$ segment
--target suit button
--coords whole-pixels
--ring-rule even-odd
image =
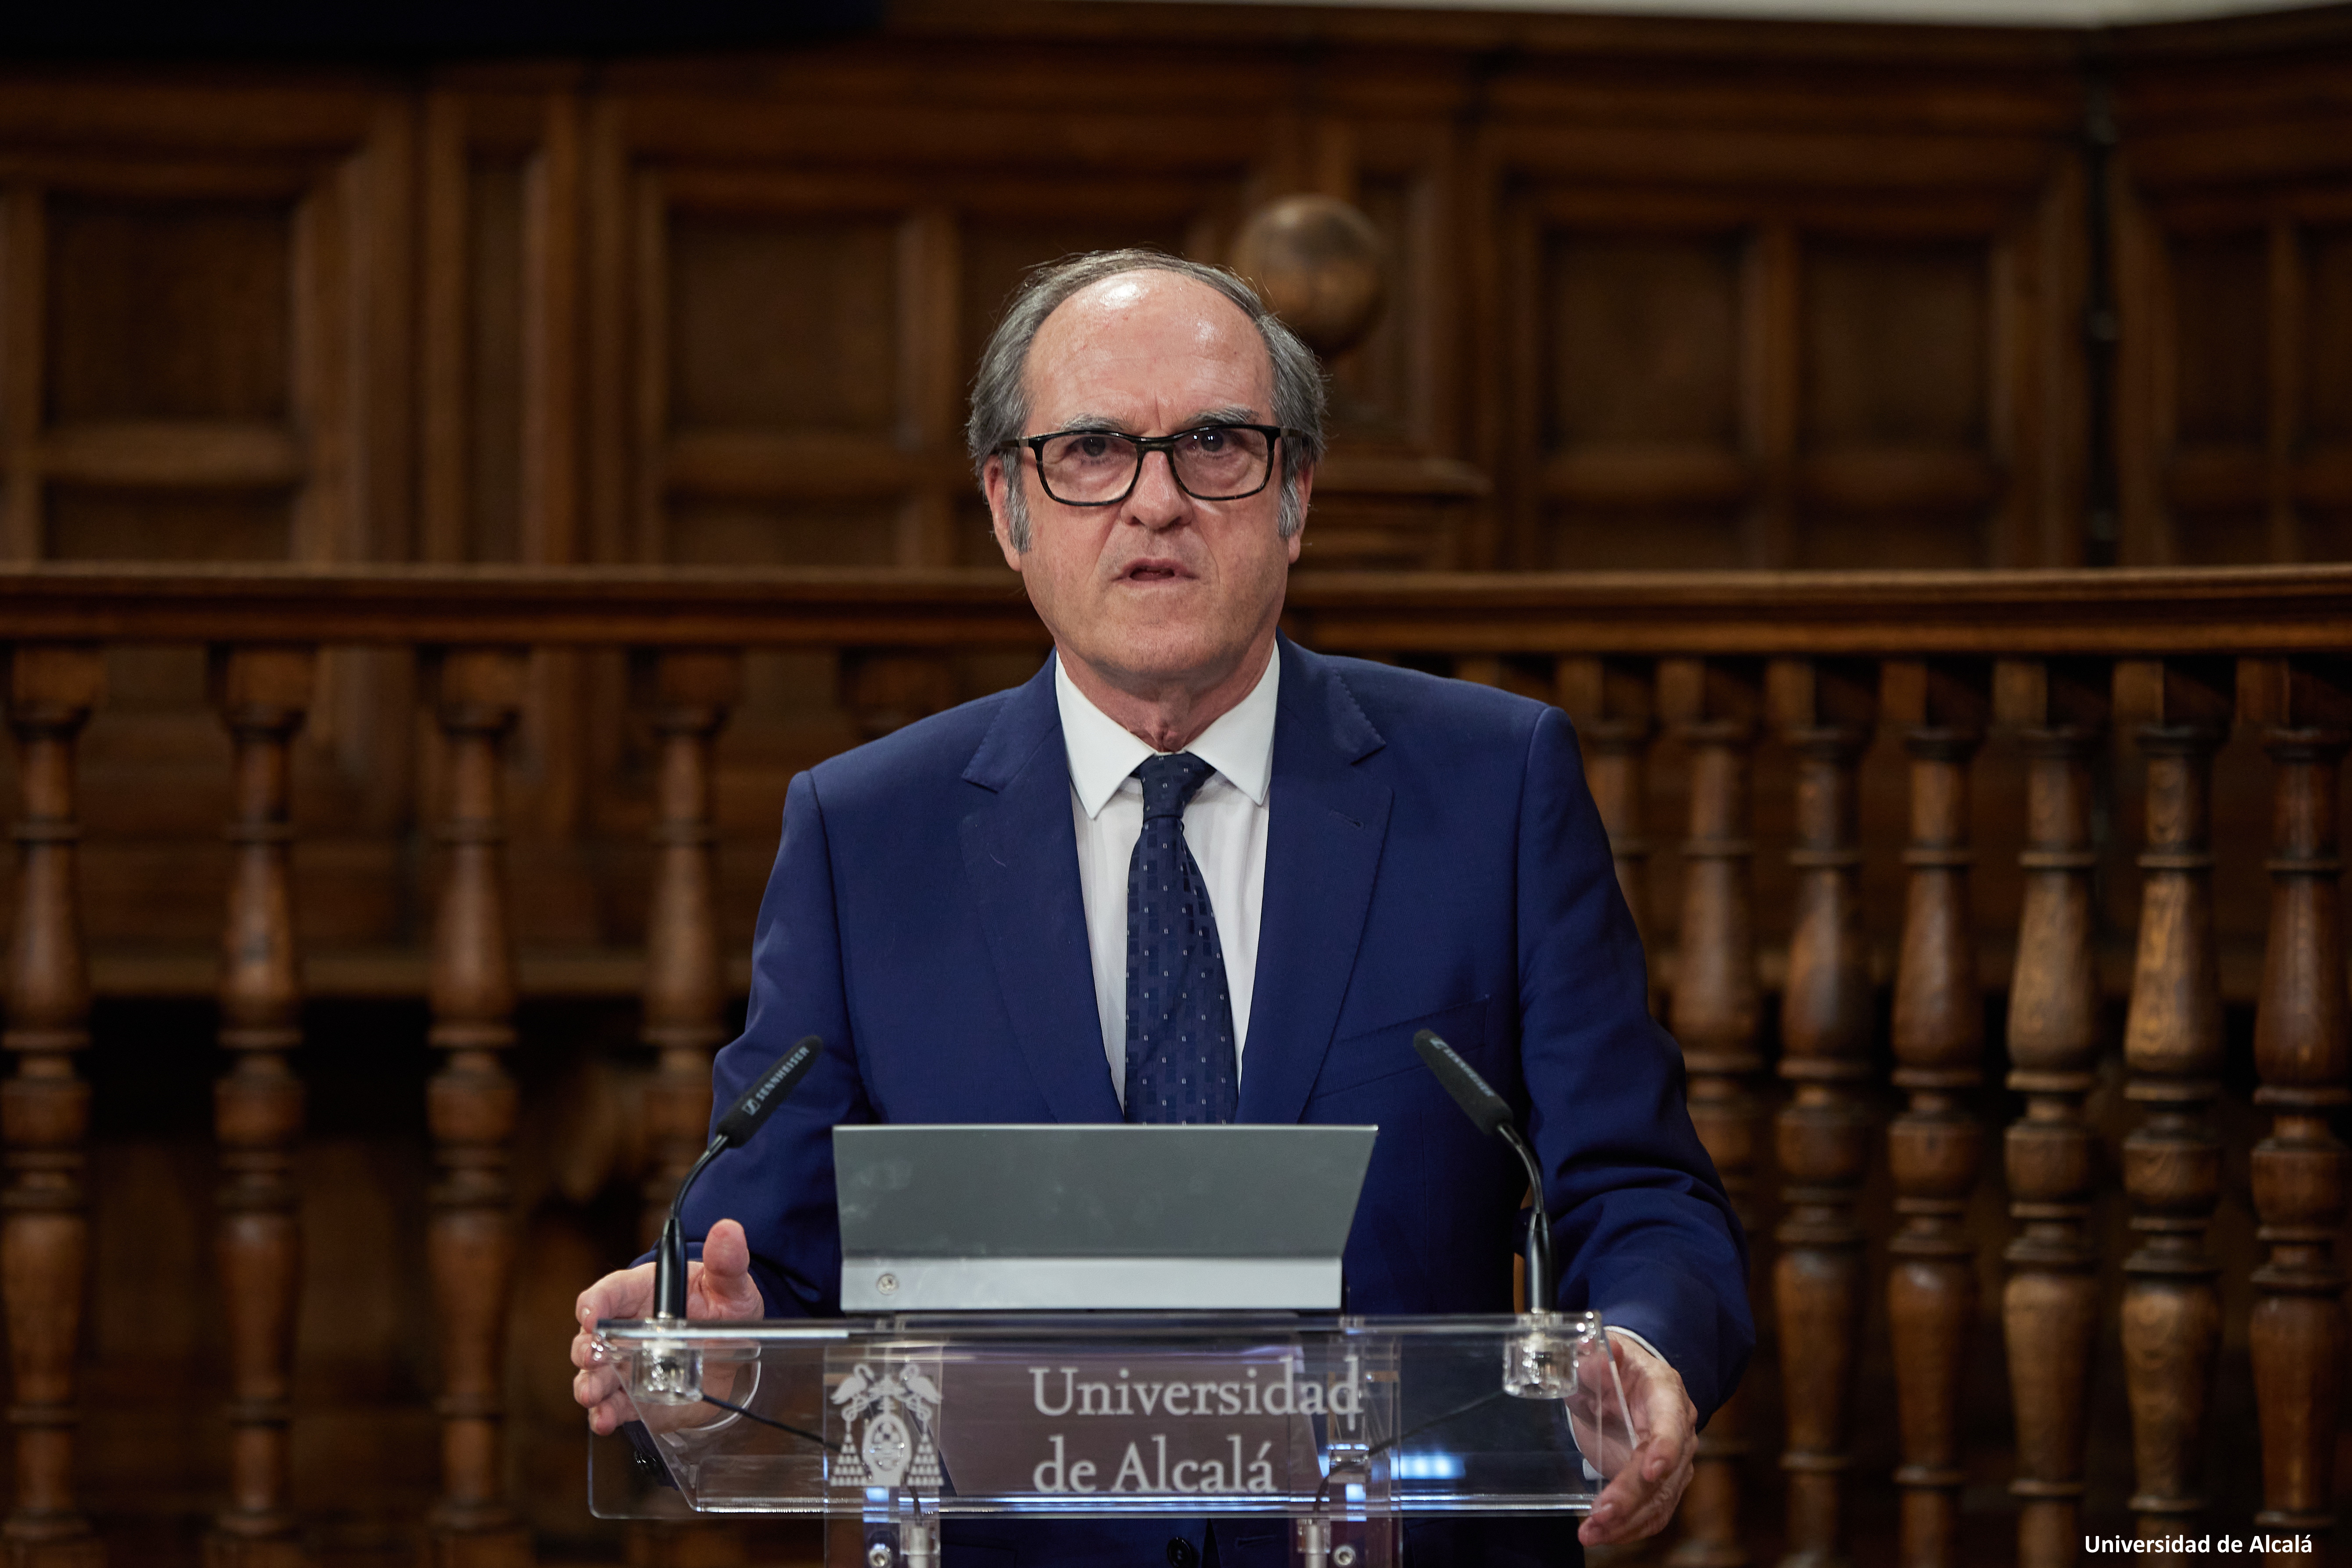
[[[1179,1537],[1169,1540],[1165,1552],[1166,1560],[1171,1568],[1198,1568],[1200,1557],[1199,1552],[1188,1539]]]

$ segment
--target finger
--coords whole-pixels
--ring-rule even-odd
[[[1695,1410],[1685,1397],[1681,1399],[1671,1421],[1661,1421],[1654,1426],[1649,1446],[1654,1449],[1643,1461],[1645,1477],[1653,1481],[1663,1479],[1677,1468],[1686,1467],[1694,1461],[1697,1447]]]
[[[607,1319],[638,1319],[646,1316],[652,1302],[654,1266],[647,1264],[609,1273],[581,1292],[575,1302],[575,1320],[591,1329],[597,1321]]]
[[[740,1224],[731,1219],[720,1219],[712,1225],[703,1242],[701,1258],[706,1268],[723,1277],[748,1277],[750,1256],[746,1235]]]
[[[1671,1520],[1675,1501],[1661,1489],[1635,1483],[1627,1473],[1605,1489],[1579,1533],[1580,1542],[1588,1545],[1615,1544],[1639,1540],[1657,1532]]]
[[[1636,1374],[1628,1379],[1628,1400],[1642,1433],[1640,1467],[1646,1480],[1660,1480],[1696,1450],[1696,1413],[1679,1377],[1671,1367],[1647,1355],[1631,1353],[1636,1347],[1628,1347],[1627,1359]]]
[[[1664,1530],[1671,1522],[1693,1474],[1693,1467],[1685,1461],[1669,1472],[1639,1506],[1617,1521],[1620,1539],[1638,1540]]]
[[[730,1218],[715,1222],[703,1241],[701,1265],[690,1275],[689,1317],[734,1321],[762,1316],[764,1305],[758,1287],[750,1275],[750,1250],[743,1226]]]
[[[1655,1489],[1654,1483],[1644,1476],[1641,1452],[1637,1449],[1633,1463],[1622,1467],[1607,1483],[1595,1501],[1592,1517],[1614,1522],[1633,1514],[1646,1504]]]
[[[609,1435],[634,1416],[634,1410],[616,1370],[607,1367],[586,1369],[575,1374],[573,1389],[574,1401],[586,1409],[590,1428],[600,1436]]]
[[[1612,1509],[1596,1503],[1592,1511],[1578,1531],[1579,1542],[1585,1546],[1615,1545],[1623,1539],[1622,1516]]]
[[[620,1389],[620,1382],[616,1369],[606,1367],[590,1367],[575,1373],[572,1389],[573,1398],[581,1406],[593,1410],[614,1398]]]
[[[1678,1498],[1671,1500],[1663,1494],[1639,1514],[1625,1521],[1620,1529],[1624,1540],[1636,1541],[1655,1535],[1667,1529],[1675,1517]]]

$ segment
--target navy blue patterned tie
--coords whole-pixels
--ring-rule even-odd
[[[1237,1059],[1226,973],[1208,890],[1182,833],[1184,807],[1213,771],[1210,764],[1187,752],[1150,757],[1135,771],[1144,788],[1144,824],[1130,862],[1129,879],[1125,1109],[1127,1121],[1143,1123],[1231,1122],[1238,1110]]]

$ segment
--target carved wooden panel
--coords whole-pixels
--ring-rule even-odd
[[[2001,489],[1989,444],[1994,417],[1991,248],[1984,243],[1815,240],[1803,252],[1802,541],[1796,552],[1801,565],[1969,567],[1997,560],[1990,509]]]
[[[410,553],[422,560],[556,563],[583,559],[579,534],[582,211],[579,107],[567,92],[469,93],[451,90],[426,94],[421,117],[418,315],[417,521]]]
[[[289,423],[294,207],[287,201],[172,199],[60,190],[25,198],[27,248],[42,226],[45,332],[37,377],[40,455],[26,476],[20,546],[47,558],[284,558],[289,552],[297,452]]]
[[[2221,70],[2190,51],[2156,48],[2152,37],[2127,50],[2116,109],[2124,149],[2115,192],[2118,216],[2118,441],[2124,500],[2119,555],[2126,563],[2251,563],[2352,558],[2352,121],[2335,97],[2312,91],[2341,67],[2340,47],[2289,16],[2203,30],[2211,49],[2252,47],[2260,62]]]
[[[1536,564],[1643,567],[1740,564],[1742,448],[1741,344],[1743,242],[1734,234],[1634,235],[1569,230],[1550,233],[1539,258],[1544,330],[1529,348],[1543,356],[1534,369],[1542,390],[1544,515]]]
[[[1517,418],[1503,451],[1518,495],[1515,563],[1568,569],[1712,566],[1956,567],[2062,563],[2078,549],[2079,500],[2063,489],[2065,440],[2046,421],[2074,405],[2063,375],[2065,327],[2048,296],[2065,288],[2047,251],[2068,249],[2065,167],[2053,146],[2040,188],[2004,206],[1973,201],[1955,214],[1892,222],[1843,216],[1832,223],[1725,203],[1697,203],[1673,214],[1615,214],[1603,195],[1559,190],[1526,198],[1509,237],[1517,263],[1513,298],[1534,330],[1512,335]]]

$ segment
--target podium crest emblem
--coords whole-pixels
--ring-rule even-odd
[[[872,1363],[858,1363],[831,1394],[844,1435],[840,1451],[830,1466],[831,1479],[838,1486],[937,1491],[941,1477],[935,1425],[941,1400],[936,1368],[916,1361],[885,1365],[878,1375]]]

